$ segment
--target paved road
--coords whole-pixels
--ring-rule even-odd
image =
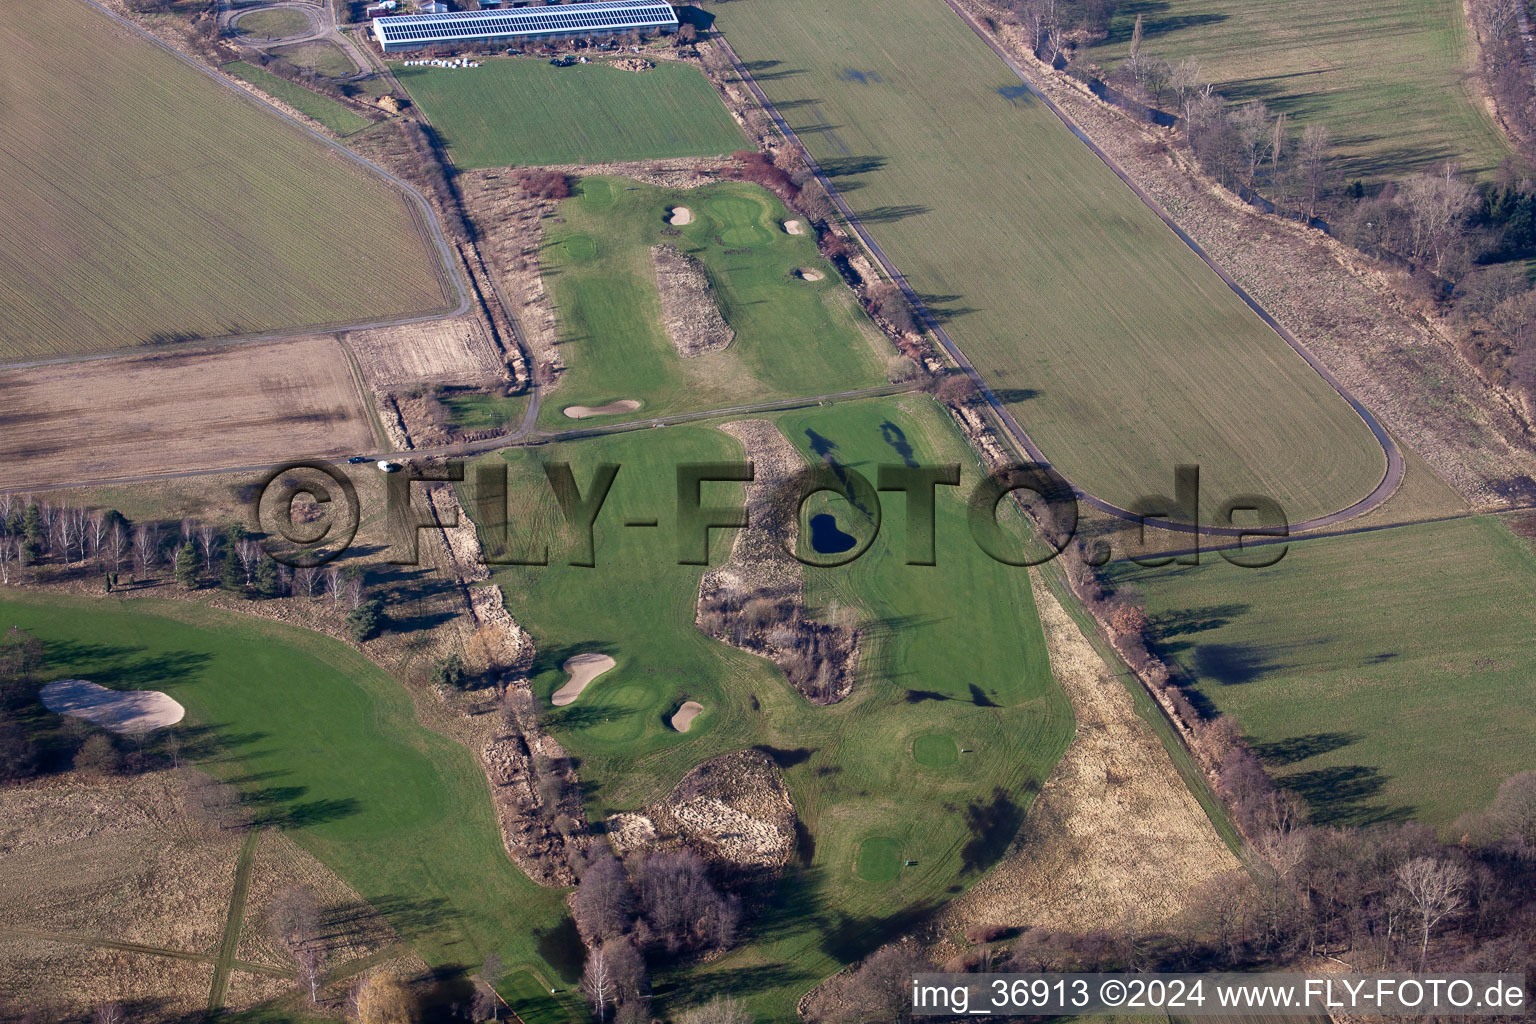
[[[1188,234],[1048,97],[1036,89],[1023,71],[954,0],[944,0],[1008,66],[1032,95],[1041,101],[1175,233],[1177,237],[1215,271],[1234,293],[1284,340],[1353,408],[1381,445],[1386,461],[1386,472],[1369,494],[1348,508],[1290,525],[1292,532],[1326,528],[1368,512],[1385,502],[1400,484],[1405,469],[1401,452],[1383,426],[1292,334],[1279,323],[1193,240]],[[765,94],[719,30],[714,32],[740,77],[788,140],[796,147],[841,214],[906,297],[951,358],[970,379],[995,416],[1032,461],[1049,464],[1049,460],[990,387],[855,214],[802,141]],[[1244,531],[1238,528],[1202,527],[1153,519],[1145,521],[1147,526],[1173,532],[1220,536],[1242,536]],[[1141,516],[1073,486],[1079,500],[1112,516],[1131,522],[1143,522]]]

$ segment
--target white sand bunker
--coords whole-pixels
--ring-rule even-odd
[[[109,689],[85,680],[67,679],[53,682],[43,688],[39,696],[45,707],[54,712],[80,718],[117,733],[140,733],[172,725],[182,720],[186,710],[176,701],[160,691],[140,690],[119,691]]]
[[[791,235],[801,235],[805,234],[803,222],[797,220],[784,221],[782,226],[784,231]]]
[[[678,732],[687,732],[693,721],[704,709],[703,705],[698,702],[689,700],[683,703],[679,709],[672,717],[670,721],[671,726]]]
[[[565,407],[562,413],[569,418],[576,419],[634,411],[641,407],[641,402],[633,399],[622,399],[596,407],[591,407],[583,405],[576,405]]]
[[[808,281],[818,281],[824,279],[824,274],[819,270],[808,267],[797,268],[796,274],[803,280]]]
[[[670,225],[679,226],[690,224],[693,218],[692,212],[688,207],[682,206],[677,206],[670,209]]]
[[[595,653],[585,653],[573,656],[563,663],[562,670],[568,673],[570,677],[567,683],[560,687],[551,697],[551,704],[558,707],[572,704],[585,688],[599,676],[614,668],[616,663],[612,657]]]

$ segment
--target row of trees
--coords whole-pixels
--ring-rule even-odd
[[[589,952],[581,986],[599,1021],[636,1022],[649,1021],[649,977],[645,963],[646,952],[664,952],[670,959],[728,948],[735,940],[742,912],[739,899],[720,890],[712,879],[707,865],[696,853],[685,851],[649,854],[637,864],[633,877],[613,854],[602,851],[584,867],[572,904],[574,919]]]

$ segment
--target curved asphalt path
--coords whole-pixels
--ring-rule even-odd
[[[1230,289],[1298,354],[1353,409],[1375,437],[1386,458],[1386,472],[1370,493],[1350,507],[1289,525],[1293,533],[1327,528],[1363,514],[1383,504],[1399,486],[1405,471],[1403,455],[1385,428],[1314,356],[1175,223],[1168,213],[1048,97],[1035,88],[1022,69],[954,0],[944,0],[1012,71],[1032,96],[1044,103],[1051,112],[1142,200],[1144,204],[1225,282]],[[798,148],[808,166],[845,219],[895,283],[948,354],[964,372],[1007,431],[1033,461],[1049,464],[1048,459],[993,391],[858,218],[804,144],[767,97],[718,28],[713,30],[716,40],[722,45],[736,72],[787,139]],[[1072,486],[1079,500],[1116,518],[1176,533],[1239,537],[1252,534],[1240,528],[1199,526],[1145,518]]]

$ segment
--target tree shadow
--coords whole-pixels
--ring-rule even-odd
[[[567,913],[555,927],[544,929],[536,929],[531,933],[538,953],[556,972],[567,984],[575,983],[581,976],[585,952],[580,936],[573,919]]]
[[[820,168],[827,177],[834,178],[866,174],[882,169],[889,161],[882,156],[850,156],[833,158],[823,161],[818,161]]]
[[[1239,644],[1203,644],[1195,647],[1191,661],[1192,669],[1198,677],[1225,685],[1240,685],[1247,684],[1286,667],[1274,661],[1260,648]]]
[[[968,685],[971,701],[975,706],[985,708],[996,708],[1000,706],[991,699],[990,695],[983,691],[979,685],[972,683]]]
[[[983,871],[997,861],[1005,852],[1022,823],[1024,816],[1024,806],[1013,800],[1011,795],[1000,787],[995,787],[988,802],[972,801],[965,810],[965,824],[972,836],[961,849],[962,873]],[[1032,781],[1025,787],[1031,795],[1039,789]]]
[[[931,212],[931,208],[923,205],[911,204],[898,204],[881,206],[857,212],[858,219],[867,224],[891,223]]]
[[[1411,820],[1415,808],[1407,805],[1392,807],[1365,803],[1380,792],[1388,780],[1377,767],[1357,764],[1336,766],[1288,775],[1277,780],[1280,786],[1295,792],[1306,800],[1310,809],[1312,822],[1317,825],[1358,827],[1373,824]]]
[[[1002,404],[1010,404],[1033,400],[1042,394],[1041,390],[1030,388],[992,388],[993,394]]]
[[[1351,745],[1364,738],[1358,733],[1329,732],[1298,736],[1274,742],[1252,745],[1253,752],[1266,766],[1283,766],[1295,763]]]
[[[1173,638],[1220,628],[1228,624],[1234,619],[1250,611],[1251,605],[1244,603],[1229,603],[1169,611],[1151,618],[1148,633],[1155,642],[1162,643]],[[1168,649],[1174,649],[1171,644]]]
[[[808,761],[812,755],[816,752],[816,748],[801,747],[792,749],[776,747],[760,743],[752,748],[768,755],[782,771]]]

